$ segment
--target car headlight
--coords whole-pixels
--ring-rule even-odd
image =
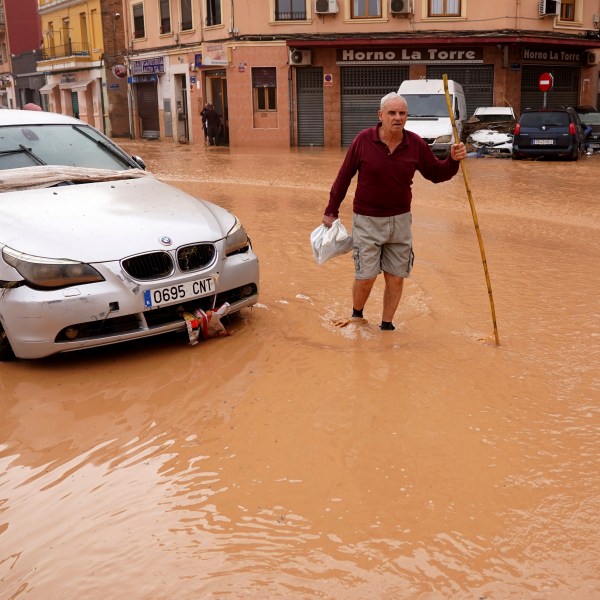
[[[57,259],[34,256],[23,253],[5,246],[2,250],[2,256],[6,263],[14,267],[29,285],[36,288],[57,289],[75,285],[104,281],[104,279],[97,270],[87,264],[67,259]]]
[[[450,135],[444,135],[437,138],[436,139],[436,143],[450,143],[452,140],[452,136]]]
[[[226,255],[247,251],[249,244],[249,239],[247,234],[239,219],[236,218],[235,222],[232,228],[228,233],[226,237],[225,251]]]

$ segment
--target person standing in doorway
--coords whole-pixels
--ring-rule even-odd
[[[206,103],[203,108],[200,114],[201,118],[202,125],[204,137],[204,142],[206,146],[208,143],[208,137],[207,126],[206,115],[210,107],[210,103]]]
[[[208,144],[212,146],[218,146],[220,137],[221,125],[221,116],[217,113],[212,104],[211,103],[205,117],[207,125],[207,130]]]
[[[411,225],[412,221],[411,206],[413,177],[417,170],[427,179],[435,183],[449,180],[458,172],[459,162],[468,155],[462,142],[453,144],[449,157],[442,161],[434,156],[427,143],[416,134],[405,129],[408,113],[407,101],[397,93],[393,92],[380,99],[379,124],[359,133],[352,143],[330,191],[330,197],[321,222],[329,228],[338,217],[339,208],[357,171],[358,179],[353,205],[353,254],[355,266],[355,278],[352,290],[353,309],[351,319],[363,319],[363,310],[378,275],[383,271],[385,283],[381,325],[381,330],[394,330],[393,319],[401,298],[404,279],[409,277],[414,260]]]

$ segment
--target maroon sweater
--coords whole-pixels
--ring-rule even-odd
[[[435,183],[449,180],[458,172],[459,162],[449,158],[441,160],[434,156],[427,143],[415,133],[404,130],[402,143],[390,154],[386,145],[380,140],[378,130],[380,122],[374,127],[361,131],[352,143],[330,192],[330,200],[324,214],[337,218],[340,205],[345,197],[352,179],[358,170],[358,181],[353,206],[354,213],[368,216],[381,217],[392,216],[409,212],[411,208],[412,193],[411,187],[416,169],[427,179]]]

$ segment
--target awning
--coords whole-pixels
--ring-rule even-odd
[[[58,84],[61,90],[68,90],[66,89],[74,90],[86,88],[94,80],[89,79],[87,80],[78,81],[63,83]]]
[[[39,93],[44,94],[50,94],[54,88],[59,84],[56,83],[50,83],[46,84],[40,88],[39,89]]]

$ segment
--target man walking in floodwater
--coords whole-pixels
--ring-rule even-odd
[[[338,217],[339,208],[354,176],[358,172],[357,186],[353,204],[353,254],[355,265],[355,278],[352,290],[353,307],[351,319],[363,319],[363,310],[378,275],[383,271],[385,283],[381,326],[381,330],[394,330],[393,319],[401,298],[404,279],[409,277],[414,258],[412,247],[411,216],[412,183],[416,169],[427,179],[435,183],[450,180],[458,171],[460,162],[467,154],[463,142],[455,143],[448,158],[441,160],[434,156],[427,143],[416,134],[404,129],[408,115],[407,100],[393,91],[381,99],[378,115],[380,123],[359,133],[351,145],[330,192],[330,197],[322,222],[329,228]]]

